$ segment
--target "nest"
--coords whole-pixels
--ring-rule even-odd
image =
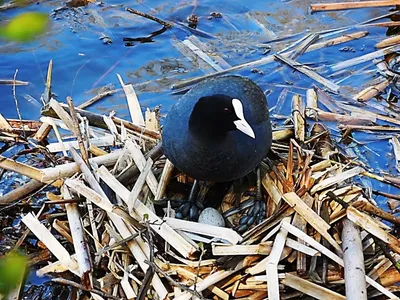
[[[29,255],[28,263],[38,276],[50,276],[52,282],[77,288],[71,291],[98,299],[189,299],[193,297],[201,299],[291,299],[306,295],[320,299],[345,299],[346,293],[368,291],[368,298],[382,295],[394,299],[400,277],[397,262],[400,258],[400,243],[394,232],[400,221],[394,214],[400,203],[400,197],[364,187],[359,179],[370,178],[395,187],[400,187],[399,180],[391,176],[375,174],[350,151],[339,147],[332,139],[332,132],[322,122],[337,122],[343,141],[350,138],[353,131],[380,132],[400,131],[398,127],[377,125],[377,120],[399,125],[399,120],[393,114],[373,112],[356,105],[376,97],[397,79],[384,60],[375,63],[382,76],[348,101],[335,101],[323,90],[315,86],[308,88],[305,99],[295,94],[291,100],[292,113],[285,117],[284,126],[274,126],[272,150],[258,168],[257,174],[242,181],[237,190],[231,182],[222,188],[212,182],[200,186],[200,194],[206,199],[213,189],[222,201],[217,208],[225,216],[226,228],[174,218],[176,204],[187,198],[194,180],[179,172],[162,154],[158,111],[148,111],[143,116],[133,87],[120,81],[127,98],[132,122],[90,112],[84,108],[115,91],[105,91],[76,108],[71,98],[67,98],[68,105],[60,103],[50,97],[50,81],[48,77],[41,121],[8,120],[0,116],[0,140],[5,143],[23,143],[28,148],[12,157],[0,156],[0,168],[26,176],[29,180],[1,197],[0,204],[12,204],[2,210],[21,218],[23,231],[15,232],[13,249],[24,247]],[[332,93],[341,94],[341,87],[294,59],[302,53],[364,37],[368,32],[362,31],[315,43],[317,36],[311,35],[293,44],[298,48],[233,68],[238,69],[278,60],[312,79]],[[378,47],[388,47],[364,56],[337,63],[330,68],[335,72],[395,51],[391,39]],[[373,194],[387,197],[392,214],[376,206]],[[175,88],[184,89],[206,77],[216,76],[219,72],[181,82]],[[246,217],[250,210],[255,210],[254,194],[266,209],[257,209],[259,218]],[[285,88],[272,112],[277,115],[288,95]],[[391,140],[396,156],[396,161],[400,161],[400,143],[394,135]],[[39,210],[34,195],[44,195],[43,205]],[[59,141],[48,143],[47,138],[51,131]],[[30,235],[40,241],[33,246],[26,237]],[[67,130],[72,137],[62,136],[62,130]],[[21,155],[29,158],[27,162],[20,161]]]

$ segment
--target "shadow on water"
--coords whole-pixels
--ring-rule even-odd
[[[37,120],[40,115],[40,96],[43,91],[48,62],[53,59],[53,74],[52,89],[59,101],[65,101],[66,96],[71,96],[78,105],[93,96],[94,90],[111,83],[120,88],[116,73],[120,74],[126,82],[133,84],[144,110],[161,104],[161,113],[165,114],[180,96],[171,92],[171,85],[182,80],[214,72],[210,66],[197,57],[190,56],[180,48],[182,41],[192,35],[202,42],[210,55],[219,55],[231,66],[262,58],[271,46],[271,53],[283,48],[306,34],[356,24],[389,13],[389,8],[378,8],[309,14],[309,5],[314,2],[309,0],[285,1],[177,1],[162,0],[150,1],[112,1],[92,3],[85,7],[57,10],[64,3],[54,0],[23,8],[0,12],[0,21],[8,20],[22,11],[41,11],[52,14],[52,28],[44,37],[27,44],[20,44],[0,42],[0,78],[12,79],[16,69],[20,70],[17,79],[30,82],[28,86],[16,87],[23,118]],[[268,94],[269,107],[273,108],[284,87],[288,87],[289,91],[286,101],[278,114],[288,116],[291,112],[291,97],[295,93],[305,97],[306,89],[315,84],[312,80],[277,62],[259,67],[255,70],[245,69],[234,73],[247,76],[256,81]],[[370,34],[362,39],[304,54],[299,58],[300,62],[320,67],[323,75],[329,77],[329,65],[375,51],[375,43],[388,35],[396,33],[398,28],[388,30],[384,27],[366,27],[349,29],[346,33],[367,30]],[[398,175],[390,144],[386,141],[371,140],[371,134],[356,133],[352,136],[359,141],[365,141],[364,145],[351,144],[355,154],[377,173],[385,172]],[[349,77],[341,82],[349,95],[367,86],[376,76],[375,66],[369,62],[347,69]],[[90,110],[100,113],[108,113],[115,110],[120,118],[129,118],[124,94],[119,92],[91,106]],[[159,24],[127,12],[125,7],[131,7],[158,17],[173,24],[172,28],[152,37],[144,43],[137,38],[147,37],[163,27]],[[1,114],[8,118],[17,118],[11,86],[0,86],[1,102]],[[395,194],[399,192],[396,188],[373,181],[362,179],[367,187]],[[198,16],[198,32],[194,34],[185,26],[187,17],[194,13]],[[327,124],[332,131],[337,133],[336,139],[340,140],[340,133],[334,124]],[[272,43],[267,42],[287,35],[294,38]],[[123,38],[133,38],[132,46],[126,47]],[[220,12],[223,18],[210,17],[211,12]],[[29,277],[31,284],[41,284],[34,277]],[[378,203],[387,209],[382,199],[377,198]],[[341,80],[344,76],[330,80]],[[274,123],[281,122],[273,118]]]

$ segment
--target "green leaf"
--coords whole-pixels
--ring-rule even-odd
[[[0,259],[0,294],[7,295],[10,291],[16,287],[18,283],[22,280],[26,270],[27,262],[26,257],[21,255],[17,253],[10,253]]]
[[[46,29],[49,22],[49,17],[47,14],[36,12],[29,12],[18,15],[14,18],[6,25],[0,28],[0,36],[8,40],[23,42],[29,41],[33,39],[37,36],[45,32]]]
[[[204,250],[204,246],[203,242],[199,242],[198,245],[201,251],[202,250],[203,251]]]
[[[395,268],[396,266],[396,269],[400,270],[400,261],[397,261],[396,264]]]

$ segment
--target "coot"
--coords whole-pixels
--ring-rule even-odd
[[[224,182],[234,180],[243,177],[256,168],[267,154],[271,146],[272,134],[266,97],[260,88],[252,80],[238,76],[224,76],[203,81],[195,86],[180,99],[169,112],[166,118],[162,133],[162,141],[164,153],[169,160],[181,171],[193,178],[204,181]]]

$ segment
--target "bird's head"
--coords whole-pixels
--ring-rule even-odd
[[[189,120],[189,129],[196,134],[211,137],[220,137],[230,131],[237,130],[250,137],[255,139],[255,134],[252,128],[244,116],[243,104],[240,99],[230,97],[219,93],[218,95],[208,96],[200,98],[194,107]]]

